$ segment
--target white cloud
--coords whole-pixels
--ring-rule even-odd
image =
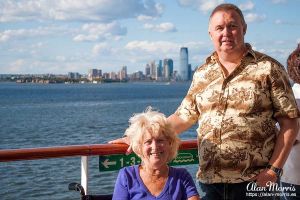
[[[201,11],[205,13],[212,10],[213,9],[219,4],[225,2],[222,0],[214,0],[210,1],[204,0],[205,1],[201,1],[201,3],[198,8]]]
[[[144,28],[147,29],[155,29],[156,26],[153,24],[146,23],[145,25],[144,23]]]
[[[142,15],[154,17],[160,16],[163,10],[162,5],[154,2],[153,0],[120,0],[116,1],[108,0],[53,0],[50,1],[46,0],[30,0],[26,1],[8,0],[4,0],[0,2],[0,22],[35,20],[68,20],[91,21],[95,21],[108,22],[120,19],[133,18]]]
[[[144,24],[144,28],[147,29],[149,29],[153,31],[162,32],[176,32],[177,30],[174,24],[167,22],[163,23],[157,25],[151,24],[146,23],[148,24]]]
[[[19,73],[24,71],[23,69],[26,63],[25,60],[21,59],[18,59],[10,63],[8,68],[10,73]]]
[[[211,1],[203,0],[177,0],[179,4],[179,5],[189,7],[191,7],[204,13],[206,13],[210,11],[214,8],[219,4],[223,3],[225,1],[223,0],[209,0]]]
[[[197,2],[194,0],[177,0],[179,4],[179,5],[184,6],[191,6]]]
[[[66,28],[62,27],[37,27],[39,28],[31,29],[11,29],[0,32],[0,42],[5,42],[9,40],[17,39],[30,38],[40,36],[48,36],[54,34],[58,35],[60,34],[64,34],[70,31]]]
[[[272,0],[272,3],[276,4],[283,3],[284,3],[288,0]]]
[[[158,19],[155,17],[143,15],[139,15],[137,18],[138,21],[146,21]]]
[[[154,6],[156,11],[158,15],[161,15],[164,11],[165,8],[163,4],[157,3],[156,2]]]
[[[243,11],[248,11],[253,9],[254,7],[254,3],[251,1],[247,1],[249,2],[246,2],[242,4],[239,5],[239,8]]]
[[[167,52],[171,52],[178,51],[178,50],[180,47],[180,45],[178,44],[166,41],[159,41],[151,42],[146,40],[144,41],[132,41],[126,44],[125,49],[130,50],[142,51],[144,52],[153,53],[158,52],[158,53],[162,52],[166,53]]]
[[[9,63],[8,66],[0,66],[0,68],[3,73],[20,74],[32,74],[30,73],[41,74],[52,73],[61,74],[65,74],[72,71],[74,72],[87,73],[87,64],[86,60],[80,59],[75,59],[73,60],[64,56],[57,56],[52,60],[41,60],[28,58],[22,59],[17,59]]]
[[[98,43],[94,45],[92,49],[92,53],[94,56],[98,56],[99,54],[106,55],[110,55],[114,52],[115,52],[107,43],[103,42],[102,43]]]
[[[275,24],[280,25],[286,25],[295,26],[299,26],[300,24],[299,22],[286,21],[284,20],[278,19],[274,21]]]
[[[263,14],[261,15],[254,13],[248,13],[243,17],[245,17],[245,21],[248,23],[255,22],[260,22],[265,20],[266,19],[266,15]]]
[[[63,62],[66,61],[66,57],[62,55],[58,56],[56,56],[55,60],[59,62]]]
[[[9,32],[5,31],[4,32],[0,32],[0,42],[5,42],[11,38],[9,37],[11,37]]]
[[[81,29],[82,33],[83,31],[84,33],[79,34],[74,37],[73,40],[78,42],[87,41],[93,41],[109,39],[119,40],[120,38],[121,37],[127,34],[127,29],[116,22],[110,22],[112,23],[104,24],[98,24],[94,23],[84,24]]]
[[[88,41],[94,41],[99,39],[98,36],[99,35],[86,35],[80,34],[78,35],[73,38],[73,40],[77,42]]]
[[[278,19],[276,21],[275,19],[275,24],[283,24],[284,22],[282,20]]]

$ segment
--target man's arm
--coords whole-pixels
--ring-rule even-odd
[[[269,162],[271,165],[277,168],[282,168],[286,161],[297,136],[299,127],[297,118],[292,119],[290,118],[279,118],[278,120],[280,127],[280,131],[277,138],[272,156]],[[267,182],[271,181],[272,182],[276,182],[277,180],[276,174],[270,169],[266,169],[260,173],[256,178],[256,181],[259,186],[266,186]]]
[[[120,138],[107,142],[110,144],[125,144],[129,145],[129,146],[126,151],[125,154],[128,155],[131,153],[132,153],[132,147],[130,142],[129,137],[125,136],[125,137]]]
[[[175,114],[171,114],[173,115],[170,115],[167,119],[170,124],[177,134],[179,134],[185,131],[190,128],[193,124],[191,124],[187,122],[182,119],[177,115]]]
[[[275,146],[274,151],[270,160],[269,163],[275,167],[280,168],[282,168],[287,159],[293,145],[296,139],[298,132],[299,127],[297,118],[292,119],[288,118],[279,118],[278,120],[280,127],[280,131],[277,138]]]

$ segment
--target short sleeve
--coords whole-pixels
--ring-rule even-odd
[[[297,118],[300,116],[292,89],[290,84],[289,81],[287,73],[282,66],[275,63],[270,63],[272,64],[270,77],[271,85],[271,96],[274,108],[274,117],[276,118],[280,117]]]
[[[193,78],[193,80],[189,89],[186,96],[185,97],[182,101],[180,105],[177,109],[175,113],[178,116],[183,120],[192,124],[196,123],[199,117],[199,113],[198,111],[196,102],[195,97],[195,93],[197,82],[196,77],[196,73]]]
[[[122,168],[119,172],[118,177],[117,177],[114,189],[113,196],[112,200],[120,200],[129,199],[129,196],[127,188],[127,179],[126,174],[124,168]]]
[[[199,195],[195,184],[193,179],[189,172],[185,169],[183,167],[182,171],[183,169],[182,177],[183,179],[182,184],[184,188],[185,192],[187,196],[187,198],[189,198],[193,196]]]

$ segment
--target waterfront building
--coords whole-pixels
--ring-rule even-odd
[[[169,58],[168,59],[164,59],[164,68],[163,72],[165,80],[170,80],[172,78],[173,72],[173,60]]]
[[[152,80],[156,80],[157,76],[157,67],[155,63],[155,61],[152,61],[150,64],[150,76]]]
[[[109,79],[114,80],[118,79],[116,72],[110,72],[109,75]]]
[[[142,71],[138,71],[133,73],[130,75],[130,80],[136,81],[137,80],[144,80],[145,78]]]
[[[108,73],[103,73],[102,77],[104,78],[102,79],[110,79],[110,74]]]
[[[128,79],[127,70],[127,66],[123,66],[120,72],[119,73],[119,79],[122,80],[127,80]]]
[[[148,64],[146,64],[145,70],[145,74],[146,78],[150,78],[150,73],[151,69],[150,71],[150,65]]]
[[[77,72],[68,72],[68,78],[71,79],[76,79],[77,80],[81,78],[81,75]]]
[[[179,75],[181,80],[185,81],[189,80],[188,73],[188,48],[186,47],[181,47],[180,52],[180,60]]]
[[[188,64],[188,80],[192,80],[193,73],[191,64]]]
[[[163,67],[162,60],[160,60],[159,59],[158,64],[156,68],[156,76],[155,80],[158,81],[164,81],[163,72]]]
[[[89,69],[88,74],[88,79],[91,81],[95,79],[98,79],[102,77],[102,70],[100,69]]]
[[[159,60],[158,66],[157,69],[157,77],[162,77],[163,75],[163,67],[162,60]]]

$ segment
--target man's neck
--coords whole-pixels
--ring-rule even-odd
[[[247,49],[246,47],[242,47],[241,50],[229,53],[219,53],[217,52],[220,64],[222,65],[222,69],[226,77],[233,72],[235,68],[241,64],[241,61],[245,54]]]

